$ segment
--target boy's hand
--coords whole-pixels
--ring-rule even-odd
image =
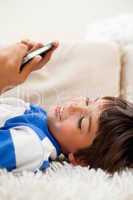
[[[19,43],[17,43],[8,47],[0,49],[0,92],[3,92],[21,83],[23,83],[30,73],[34,70],[36,70],[42,68],[49,60],[50,59],[53,52],[58,46],[58,42],[53,42],[54,46],[54,48],[43,57],[39,56],[37,56],[32,60],[28,63],[26,64],[21,73],[20,72],[20,68],[22,61],[24,57],[28,52],[43,46],[41,43],[33,42],[32,42],[29,40],[24,40]]]

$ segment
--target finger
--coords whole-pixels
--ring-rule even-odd
[[[45,54],[44,58],[43,56],[42,59],[39,64],[37,68],[34,68],[34,70],[37,70],[42,68],[42,66],[43,68],[45,64],[49,62],[48,61],[51,59],[52,53],[53,52],[48,52],[46,56]]]
[[[44,46],[42,43],[38,42],[36,42],[28,40],[23,40],[22,43],[24,43],[28,45],[29,45],[29,53],[35,50]]]
[[[26,54],[27,54],[28,50],[28,46],[22,43],[18,43],[17,42],[16,47],[13,48],[16,48],[17,52],[17,54],[20,58],[21,61]]]
[[[29,51],[31,52],[35,50],[44,46],[42,43],[35,43],[31,50]]]
[[[41,56],[42,58],[40,61],[37,66],[35,66],[34,70],[36,70],[40,69],[50,60],[53,53],[56,48],[58,47],[59,43],[57,42],[53,42],[54,48],[53,48],[49,51],[43,56]],[[44,44],[40,43],[40,47],[42,47],[42,45]]]
[[[59,41],[53,41],[52,43],[54,51],[56,48],[58,48],[59,44]]]
[[[40,60],[41,62],[42,57],[38,55],[39,56],[37,56],[24,66],[23,71],[22,69],[21,74],[22,80],[25,80],[28,76],[34,69],[38,64],[39,66]]]
[[[27,44],[29,51],[32,47],[33,49],[33,47],[35,44],[36,43],[31,40],[27,39],[23,39],[22,41],[21,39],[21,43],[25,44],[26,46]]]

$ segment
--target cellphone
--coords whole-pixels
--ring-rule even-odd
[[[52,51],[53,45],[54,44],[50,43],[45,45],[44,46],[29,53],[24,57],[20,68],[20,73],[22,71],[25,65],[26,64],[32,60],[32,59],[38,55],[42,56],[46,56],[44,55],[47,54],[51,49]]]

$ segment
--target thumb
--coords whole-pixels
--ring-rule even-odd
[[[34,69],[39,63],[41,61],[42,57],[38,55],[39,56],[37,56],[29,62],[26,64],[25,65],[23,69],[20,73],[21,74],[22,82],[23,82]]]

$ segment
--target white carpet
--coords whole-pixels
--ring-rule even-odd
[[[64,166],[59,163],[53,163],[50,169],[44,174],[39,172],[35,175],[30,172],[24,172],[23,175],[16,176],[11,173],[7,173],[6,171],[0,171],[0,200],[57,200],[55,199],[62,200],[133,200],[133,170],[128,170],[124,172],[120,175],[116,174],[112,177],[107,174],[101,170],[96,171],[92,169],[93,170],[88,170],[88,168],[77,167],[73,167],[65,162]]]

